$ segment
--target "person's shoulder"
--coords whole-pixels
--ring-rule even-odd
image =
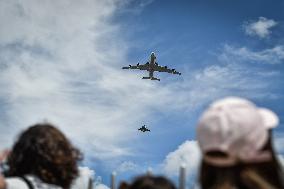
[[[9,177],[5,179],[6,183],[6,189],[30,189],[31,187],[34,189],[62,189],[61,187],[54,185],[48,184],[43,182],[38,178],[35,176],[29,175],[27,175],[23,177]],[[31,186],[28,185],[30,184]]]
[[[18,177],[10,177],[5,179],[6,185],[6,189],[29,189],[29,188],[25,182],[25,181]]]
[[[27,181],[30,182],[34,189],[63,189],[59,186],[55,185],[46,183],[42,181],[37,177],[33,175],[27,175],[26,174],[25,179],[29,180]]]

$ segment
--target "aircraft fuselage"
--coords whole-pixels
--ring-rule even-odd
[[[150,57],[149,70],[148,69],[149,73],[149,77],[153,77],[154,70],[154,66],[156,61],[156,57],[154,53],[155,52],[152,52]]]

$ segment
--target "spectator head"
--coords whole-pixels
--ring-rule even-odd
[[[141,176],[139,177],[138,177],[130,184],[123,182],[120,184],[119,189],[176,189],[175,185],[169,180],[166,178],[162,176]]]
[[[272,182],[275,186],[281,186],[282,181],[280,173],[281,167],[276,158],[271,141],[271,129],[275,128],[278,124],[278,118],[274,112],[264,108],[258,108],[251,102],[245,99],[234,97],[229,97],[218,101],[210,105],[208,109],[204,112],[199,121],[197,128],[197,139],[203,155],[200,173],[200,181],[203,189],[210,188],[217,183],[224,183],[229,182],[237,188],[242,188],[246,189],[245,183],[242,179],[242,171],[249,168],[255,173],[261,175],[261,177]]]
[[[72,145],[62,132],[52,125],[47,123],[37,124],[28,128],[28,129],[22,132],[13,147],[7,161],[9,168],[6,174],[9,176],[23,176],[29,174],[35,175],[43,181],[50,184],[54,184],[60,186],[65,189],[69,188],[74,178],[76,178],[78,174],[78,169],[77,162],[82,159],[80,151],[72,146]]]

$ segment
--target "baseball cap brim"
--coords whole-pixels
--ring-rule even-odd
[[[267,129],[271,129],[276,127],[279,123],[279,120],[276,114],[270,110],[265,108],[258,108],[258,112],[259,112],[263,120],[264,124],[264,125]]]

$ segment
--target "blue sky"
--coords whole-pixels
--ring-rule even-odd
[[[187,167],[189,186],[193,183],[197,172],[199,154],[195,139],[195,126],[199,116],[209,103],[216,99],[232,95],[244,97],[254,101],[257,105],[269,108],[276,112],[280,119],[280,125],[275,131],[275,145],[279,153],[284,154],[283,102],[284,38],[284,1],[276,0],[227,1],[223,0],[181,0],[175,1],[163,0],[125,0],[121,1],[111,0],[86,0],[78,2],[63,0],[53,3],[45,1],[28,0],[24,2],[12,1],[0,1],[0,88],[0,127],[1,133],[0,148],[8,148],[21,130],[34,123],[47,120],[57,125],[86,154],[83,164],[95,170],[95,175],[102,188],[109,184],[110,172],[116,171],[119,179],[129,179],[138,174],[143,173],[150,167],[155,174],[162,173],[176,180],[178,167],[182,161]],[[181,76],[159,73],[160,82],[140,79],[147,73],[140,71],[121,70],[121,66],[146,62],[153,50],[156,54],[158,63],[174,68],[181,72]],[[145,124],[153,131],[150,133],[138,133],[137,128]]]

